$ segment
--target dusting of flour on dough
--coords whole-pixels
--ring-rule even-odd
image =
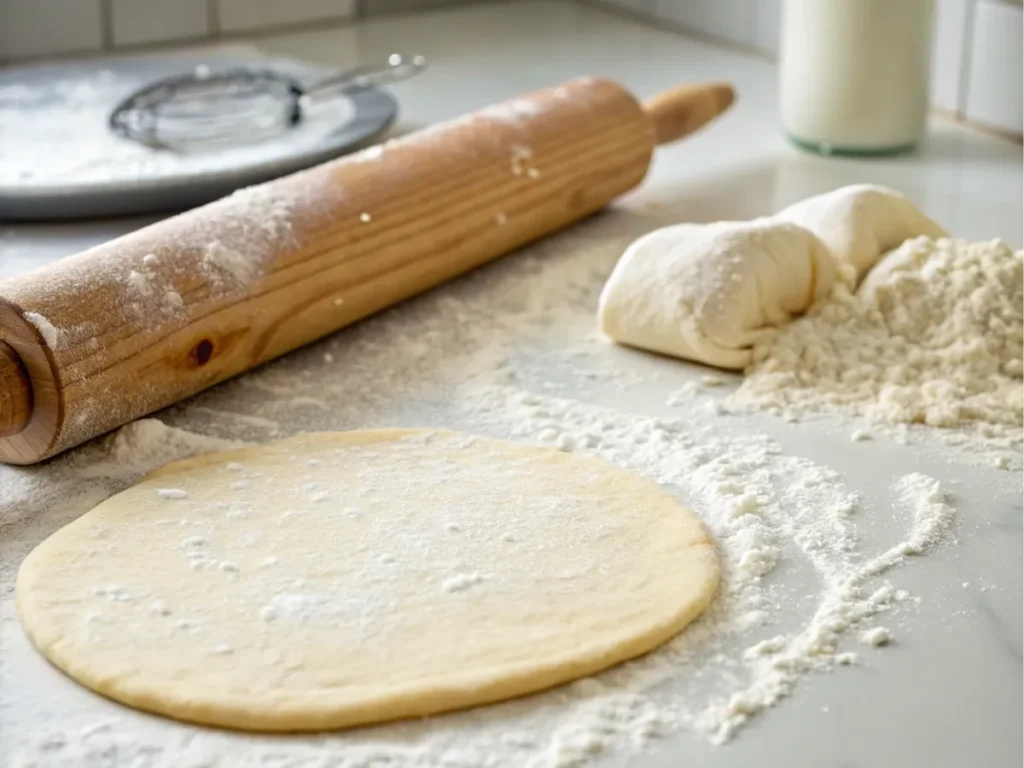
[[[445,579],[441,585],[442,590],[446,592],[461,592],[467,590],[476,585],[481,583],[486,580],[486,577],[476,572],[470,573],[461,573],[455,574]]]
[[[183,500],[188,498],[188,493],[184,489],[174,488],[161,488],[156,491],[156,496],[161,499],[168,500]]]

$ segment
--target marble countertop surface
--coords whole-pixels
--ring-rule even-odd
[[[774,65],[764,60],[663,31],[581,4],[527,0],[375,19],[339,28],[271,35],[256,42],[264,50],[340,67],[396,50],[425,54],[432,64],[423,77],[392,87],[402,106],[397,132],[409,131],[504,98],[584,74],[612,77],[644,97],[683,81],[730,79],[739,93],[737,105],[709,129],[684,142],[660,150],[644,185],[617,203],[615,214],[637,231],[671,222],[748,218],[772,212],[796,200],[850,183],[875,182],[900,189],[956,236],[972,239],[1002,238],[1017,248],[1022,245],[1022,147],[935,118],[926,140],[914,155],[881,159],[826,159],[801,153],[785,144],[778,127]],[[1020,474],[977,465],[951,453],[875,440],[868,449],[850,442],[848,426],[823,422],[793,426],[765,414],[730,428],[763,432],[778,440],[789,454],[812,456],[840,472],[850,487],[869,493],[884,478],[918,470],[939,478],[952,491],[959,517],[956,545],[938,551],[901,577],[902,584],[923,599],[916,609],[891,620],[899,640],[855,674],[811,676],[793,698],[758,719],[733,742],[719,748],[691,735],[661,739],[628,763],[643,768],[668,768],[686,764],[709,766],[921,766],[940,768],[1020,766],[1022,759],[1022,499]],[[59,224],[0,224],[0,280],[140,227],[152,218]],[[18,657],[22,690],[49,690],[56,701],[69,684],[28,654]],[[14,692],[0,690],[0,731],[13,734],[36,726],[20,718]],[[636,362],[637,356],[620,356],[620,362],[657,375],[675,376],[668,361]],[[0,630],[12,632],[10,584],[1,593],[7,622]],[[317,375],[313,354],[302,364]],[[330,343],[345,343],[344,331]]]

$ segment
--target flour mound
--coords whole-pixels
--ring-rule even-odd
[[[1022,422],[1022,303],[1023,251],[1015,251],[999,240],[978,243],[921,237],[906,241],[876,266],[855,294],[845,285],[837,285],[831,298],[815,307],[810,313],[754,346],[754,361],[731,403],[779,410],[788,414],[810,411],[839,410],[882,424],[920,424],[948,428],[972,426],[1003,434],[1019,432]]]

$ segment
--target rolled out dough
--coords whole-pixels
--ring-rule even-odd
[[[704,610],[718,585],[717,555],[700,520],[657,486],[596,459],[448,432],[384,430],[302,435],[276,443],[179,461],[162,468],[51,536],[23,562],[16,587],[19,615],[34,644],[56,666],[87,687],[129,705],[188,721],[257,730],[317,730],[433,713],[517,696],[584,676],[650,650],[681,630]]]

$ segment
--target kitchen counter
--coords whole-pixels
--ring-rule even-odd
[[[644,97],[683,81],[729,79],[735,84],[739,102],[724,118],[685,142],[659,150],[646,183],[602,216],[444,288],[157,416],[171,425],[222,438],[260,441],[303,428],[338,429],[378,425],[447,425],[502,435],[502,427],[457,397],[465,354],[487,355],[487,323],[455,344],[445,343],[437,317],[495,296],[494,367],[511,366],[517,388],[553,397],[585,400],[626,414],[672,417],[667,395],[707,372],[695,366],[620,350],[587,336],[585,350],[575,334],[586,334],[597,288],[624,244],[640,233],[672,222],[751,218],[840,185],[867,181],[898,188],[957,237],[1022,243],[1022,148],[937,118],[916,154],[884,159],[827,159],[803,154],[784,143],[778,128],[773,64],[569,2],[512,2],[364,21],[347,27],[266,36],[257,42],[263,50],[339,67],[395,51],[424,53],[432,63],[427,75],[392,87],[403,109],[395,133],[406,132],[513,95],[585,74],[612,77]],[[850,423],[827,418],[794,425],[768,414],[718,419],[712,409],[692,414],[695,434],[765,435],[792,456],[805,456],[838,472],[876,517],[859,532],[864,550],[883,545],[892,527],[881,488],[898,476],[917,471],[939,479],[951,494],[958,518],[956,539],[891,576],[918,601],[883,618],[897,639],[892,648],[860,651],[866,661],[855,670],[804,677],[792,695],[751,720],[730,743],[714,747],[706,736],[691,731],[667,732],[640,751],[607,749],[592,764],[668,768],[672,766],[927,766],[933,768],[1018,766],[1022,760],[1022,501],[1019,459],[1005,472],[924,436],[908,445],[884,437],[863,445],[849,441]],[[151,740],[188,739],[195,729],[132,713],[80,689],[47,666],[21,636],[12,605],[12,562],[38,539],[132,478],[123,474],[96,492],[78,491],[73,474],[102,450],[93,445],[38,469],[0,468],[0,561],[6,558],[0,615],[0,748],[47,765],[87,765],[192,766],[131,735],[142,728]],[[149,218],[69,224],[0,225],[0,280],[139,227]],[[96,725],[124,740],[112,763],[82,747],[79,762],[60,762],[60,751],[38,740],[60,726],[64,741]],[[503,295],[531,296],[530,280],[543,280],[548,261],[568,280],[564,314],[549,306],[504,308]],[[297,737],[273,742],[281,763],[265,756],[251,765],[335,765],[287,761],[289,754],[312,755],[321,737]],[[288,396],[287,377],[324,384],[315,402],[276,407],[273,399]],[[229,766],[247,736],[223,736],[232,751],[209,765]],[[779,633],[800,609],[798,597],[781,609]],[[416,726],[410,737],[447,726],[443,717]],[[556,305],[563,294],[548,284],[542,298]],[[415,317],[423,318],[423,343],[412,338]],[[53,502],[62,487],[75,504]],[[735,384],[727,378],[717,398]],[[532,333],[542,319],[547,332]]]

